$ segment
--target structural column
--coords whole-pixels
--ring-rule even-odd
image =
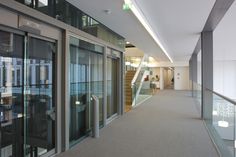
[[[192,74],[192,57],[189,61],[189,76],[190,84],[190,88],[192,92],[192,97],[193,95],[193,87]]]
[[[212,119],[213,101],[212,90],[213,92],[213,32],[211,31],[205,31],[207,32],[202,32],[201,36],[202,46],[202,104],[201,117],[205,119],[206,121],[211,123]]]
[[[106,126],[107,120],[106,122],[107,118],[107,53],[108,49],[109,48],[105,47],[105,51],[103,57],[103,72],[104,70],[103,75],[103,125]]]
[[[196,94],[196,90],[195,92],[196,88],[195,84],[197,84],[197,77],[198,79],[197,73],[198,69],[197,71],[197,54],[194,53],[192,56],[191,60],[192,64],[192,69],[191,67],[192,73],[192,81],[193,93],[192,93],[195,98]]]

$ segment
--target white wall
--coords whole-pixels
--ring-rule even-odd
[[[175,67],[174,70],[174,89],[177,90],[189,90],[189,67]]]
[[[215,91],[232,99],[236,100],[236,69],[236,61],[230,60],[232,61],[229,60],[225,61],[214,61],[214,69],[213,73],[214,81],[214,91]]]
[[[197,56],[197,82],[198,84],[202,84],[201,81],[201,70],[202,72],[201,67],[201,51],[200,51]]]

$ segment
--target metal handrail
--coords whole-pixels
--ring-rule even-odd
[[[235,105],[236,105],[236,101],[233,100],[223,95],[211,90],[207,88],[204,88],[207,90],[222,98]]]

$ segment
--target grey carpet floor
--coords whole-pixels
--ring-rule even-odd
[[[115,120],[106,127],[101,130],[99,139],[95,139],[88,137],[79,144],[68,151],[57,156],[59,157],[65,156],[66,157],[219,157],[202,122],[199,118],[199,113],[194,105],[194,101],[190,96],[190,92],[167,90],[159,92],[154,96],[146,101],[138,107],[127,113],[123,116]]]

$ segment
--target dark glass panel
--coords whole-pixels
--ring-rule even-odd
[[[117,89],[118,91],[117,82],[117,67],[117,59],[109,58],[107,58],[107,118],[109,118],[113,115],[117,113],[118,107],[118,99],[117,101],[118,96]]]
[[[21,157],[23,154],[23,146],[22,148],[23,142],[23,133],[22,131],[23,127],[22,123],[23,109],[23,83],[22,79],[23,69],[23,55],[24,37],[8,32],[0,31],[0,137],[0,153],[4,155],[4,157],[10,157],[12,156],[17,157]]]
[[[25,155],[29,155],[36,154],[33,156],[39,156],[55,148],[55,114],[54,91],[54,85],[53,81],[54,69],[55,60],[54,62],[55,48],[55,44],[50,42],[30,37],[29,40],[29,48],[26,63],[26,79],[25,77],[26,85],[24,91],[26,94],[24,95],[25,101],[27,119],[25,120],[26,128]]]

